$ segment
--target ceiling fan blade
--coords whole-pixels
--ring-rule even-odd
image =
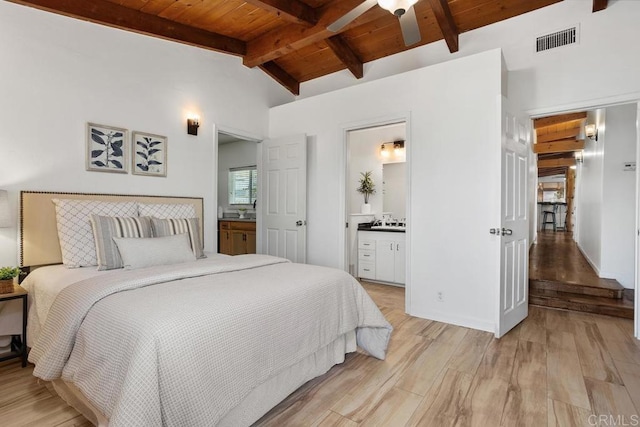
[[[410,7],[399,19],[404,41],[405,46],[410,46],[417,43],[421,40],[421,36],[420,32],[417,18],[414,7]]]
[[[348,24],[377,4],[377,0],[366,0],[358,6],[350,11],[334,22],[327,27],[328,31],[336,32],[340,30]]]

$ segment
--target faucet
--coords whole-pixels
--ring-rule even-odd
[[[253,203],[253,208],[255,211],[256,207],[257,199],[255,199]]]

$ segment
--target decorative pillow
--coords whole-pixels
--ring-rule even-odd
[[[163,219],[151,218],[154,236],[157,237],[161,237],[185,233],[187,233],[191,247],[196,258],[207,258],[203,251],[203,246],[200,235],[199,223],[197,218],[180,219],[174,218]]]
[[[111,217],[95,215],[91,215],[91,223],[93,230],[98,267],[98,270],[105,270],[122,268],[123,264],[118,249],[113,240],[112,237],[129,238],[152,238],[151,220],[147,217]]]
[[[166,237],[150,238],[126,238],[112,237],[118,248],[125,269],[134,269],[160,265],[166,265],[187,262],[196,260],[193,252],[190,246],[188,235],[185,233]]]
[[[57,227],[63,262],[66,267],[72,268],[97,265],[97,259],[93,234],[90,219],[91,214],[107,216],[121,216],[126,217],[137,216],[137,202],[109,202],[90,200],[53,199],[56,211]]]
[[[194,205],[190,204],[150,204],[138,203],[138,216],[146,216],[164,219],[169,218],[193,218],[197,216]]]

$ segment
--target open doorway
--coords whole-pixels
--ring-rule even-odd
[[[538,232],[536,242],[531,251],[530,264],[530,304],[630,318],[634,317],[634,293],[636,286],[636,210],[637,196],[635,162],[637,155],[636,103],[632,103],[544,117],[533,120],[537,138],[535,151],[538,155]]]
[[[258,169],[258,141],[222,131],[217,131],[217,181],[218,253],[233,255],[248,254],[257,252],[258,195],[259,178]]]
[[[347,132],[346,204],[347,214],[346,264],[350,274],[361,280],[378,284],[404,287],[406,282],[407,183],[406,154],[406,121],[351,130]]]

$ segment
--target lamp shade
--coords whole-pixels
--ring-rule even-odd
[[[8,194],[6,190],[0,190],[0,227],[3,228],[11,227],[13,225],[11,217],[8,198]]]

